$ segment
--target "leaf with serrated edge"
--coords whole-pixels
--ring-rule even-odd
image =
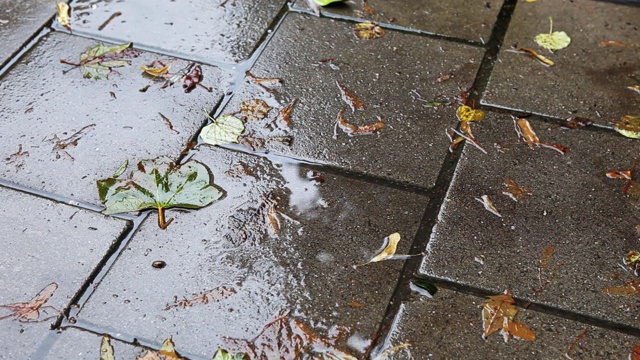
[[[200,136],[205,143],[213,145],[216,145],[228,143],[238,143],[238,138],[245,129],[242,120],[239,119],[231,115],[222,115],[216,119],[213,123],[206,126],[201,131]]]

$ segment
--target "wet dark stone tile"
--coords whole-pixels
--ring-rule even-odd
[[[510,288],[516,297],[605,320],[636,326],[640,325],[636,297],[611,296],[603,292],[603,288],[622,285],[627,280],[635,279],[634,272],[622,265],[622,258],[628,251],[639,248],[636,225],[640,223],[640,212],[622,192],[625,180],[606,178],[607,171],[630,169],[638,154],[637,142],[609,131],[565,130],[551,124],[540,122],[531,123],[542,141],[568,146],[571,151],[564,156],[554,150],[537,147],[533,150],[522,144],[518,144],[512,121],[508,117],[489,114],[486,120],[474,128],[475,137],[489,150],[486,155],[472,147],[466,147],[427,249],[427,255],[420,270],[422,274],[453,281],[498,293]],[[509,179],[521,187],[527,187],[534,194],[516,202],[503,193],[507,188],[503,183]],[[498,217],[485,209],[477,199],[486,194],[503,217]],[[499,150],[491,145],[498,142],[507,147]]]
[[[35,35],[42,26],[56,13],[55,2],[45,2],[33,0],[22,1],[0,0],[0,40],[0,64],[4,63],[28,41],[31,37]]]
[[[190,357],[211,359],[218,345],[226,347],[223,337],[252,339],[270,322],[283,313],[304,323],[322,336],[337,326],[347,327],[346,338],[339,345],[356,355],[363,350],[377,331],[403,265],[403,261],[385,261],[354,268],[354,264],[363,263],[376,254],[386,236],[398,231],[402,237],[397,253],[406,254],[414,237],[428,199],[423,196],[326,173],[316,174],[303,166],[204,146],[194,158],[210,166],[217,185],[226,191],[226,197],[210,206],[193,212],[168,211],[167,216],[176,218],[165,231],[159,229],[154,217],[147,219],[80,313],[76,326],[87,326],[98,331],[115,331],[125,338],[135,337],[141,341],[156,341],[172,335],[180,352]],[[192,300],[207,294],[211,297],[208,304]],[[164,261],[166,266],[160,269],[152,266],[155,261]],[[224,285],[228,290],[225,296],[215,296]],[[191,300],[181,306],[172,305],[183,299]]]
[[[415,300],[403,303],[387,339],[385,339],[385,348],[409,342],[412,346],[391,356],[390,360],[409,359],[449,359],[453,358],[496,359],[626,359],[640,339],[635,337],[546,314],[520,308],[515,320],[521,322],[535,332],[536,340],[532,342],[513,338],[506,343],[499,331],[483,340],[482,305],[486,299],[455,292],[441,288],[434,298],[418,297]]]
[[[1,357],[9,359],[26,359],[38,348],[39,344],[50,332],[51,325],[56,321],[58,312],[68,306],[71,299],[80,289],[90,274],[106,254],[108,250],[126,228],[125,222],[73,207],[49,201],[4,188],[0,188],[3,205],[0,209],[0,245],[2,249],[2,260],[0,264],[0,283],[2,287],[0,294],[0,304],[4,305],[29,302],[42,290],[55,283],[50,289],[53,293],[42,307],[36,322],[19,321],[18,317],[10,317],[0,320],[0,349]],[[7,308],[0,308],[0,317],[5,317],[13,313]]]
[[[503,2],[498,0],[486,1],[475,1],[471,2],[462,0],[444,1],[429,1],[425,0],[403,1],[370,0],[366,1],[356,0],[342,3],[336,3],[320,8],[322,14],[329,16],[333,15],[344,16],[385,24],[409,28],[434,34],[482,43],[488,41],[495,22]],[[307,0],[297,0],[293,8],[310,9]]]
[[[510,109],[562,118],[577,116],[587,117],[598,123],[606,125],[624,115],[635,114],[640,106],[640,95],[626,87],[640,85],[640,69],[638,65],[640,33],[637,20],[640,16],[640,6],[628,6],[587,0],[563,1],[552,2],[519,3],[511,20],[509,29],[482,101],[487,104]],[[538,46],[534,40],[536,34],[549,32],[549,17],[553,17],[553,31],[566,31],[571,38],[571,44],[566,48],[552,53]],[[546,67],[527,55],[513,53],[506,51],[515,45],[519,47],[531,48],[555,62],[555,67]],[[630,48],[598,45],[604,41],[616,41]]]
[[[250,72],[256,77],[281,78],[283,85],[263,88],[248,80],[234,95],[223,111],[227,113],[236,113],[243,101],[257,98],[265,101],[273,108],[268,115],[268,121],[248,123],[246,133],[269,139],[274,135],[288,134],[294,140],[289,147],[275,141],[267,141],[266,150],[317,163],[323,163],[396,181],[428,187],[433,186],[447,152],[448,140],[444,131],[457,124],[454,107],[436,109],[424,107],[425,101],[453,99],[461,90],[471,86],[483,53],[479,48],[389,30],[384,37],[373,40],[361,40],[355,37],[351,23],[296,14],[289,14]],[[340,109],[346,109],[344,116],[347,121],[358,126],[383,121],[385,125],[379,134],[350,137],[334,126]],[[298,99],[292,114],[290,129],[268,130],[273,126],[280,111],[294,99]],[[352,111],[342,99],[338,82],[351,91],[365,104],[365,109]],[[444,76],[450,80],[439,81]]]
[[[162,82],[143,76],[140,67],[160,58],[171,65],[171,72],[183,68],[187,62],[149,53],[141,53],[139,57],[131,59],[131,65],[120,68],[106,80],[84,79],[80,70],[60,63],[60,58],[78,62],[80,54],[98,42],[54,32],[44,38],[0,79],[0,111],[3,115],[0,125],[0,177],[36,189],[94,203],[99,203],[95,180],[111,176],[127,158],[132,165],[141,160],[163,155],[177,158],[184,147],[206,120],[202,108],[211,109],[220,99],[228,83],[228,75],[215,67],[203,66],[204,84],[215,88],[212,94],[198,87],[187,95],[179,84],[161,90]],[[166,116],[172,124],[172,130],[159,114]],[[146,86],[150,86],[146,92],[139,91]]]
[[[287,1],[258,0],[250,3],[235,0],[223,1],[192,0],[185,2],[166,0],[156,1],[151,5],[143,0],[124,1],[94,0],[77,0],[72,2],[72,26],[75,33],[126,42],[132,41],[139,46],[163,53],[168,53],[206,63],[215,62],[239,62],[248,58],[279,12]]]

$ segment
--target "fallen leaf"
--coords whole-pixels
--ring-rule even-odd
[[[12,304],[0,305],[0,308],[5,308],[10,310],[11,314],[1,317],[0,320],[1,320],[13,317],[20,322],[44,322],[57,316],[57,314],[40,320],[40,311],[43,310],[51,309],[59,313],[60,311],[51,306],[43,306],[53,295],[53,293],[58,289],[58,283],[51,283],[44,288],[28,302],[14,303]]]
[[[456,111],[456,115],[461,122],[478,122],[484,119],[485,114],[483,110],[474,109],[469,106],[465,105],[460,105]]]
[[[353,92],[337,81],[335,81],[341,93],[341,96],[344,102],[351,108],[353,113],[356,109],[359,110],[364,110],[366,106],[362,102]]]
[[[555,66],[555,63],[549,59],[539,54],[535,51],[531,49],[527,48],[519,48],[515,49],[506,50],[507,52],[511,52],[523,54],[528,54],[541,63],[546,66]]]
[[[140,69],[144,71],[147,74],[155,77],[159,77],[164,75],[169,72],[167,71],[170,69],[171,65],[163,65],[165,64],[159,61],[154,61],[153,63],[148,66],[141,66]]]
[[[101,43],[93,47],[87,49],[80,57],[80,63],[74,63],[64,60],[59,60],[66,64],[80,67],[83,77],[97,79],[107,79],[113,68],[122,67],[128,65],[130,61],[121,59],[130,56],[137,56],[138,52],[130,48],[131,43],[112,46],[106,46]]]
[[[71,30],[70,19],[70,9],[69,5],[65,2],[59,2],[56,4],[57,14],[57,21],[63,26],[69,30]]]
[[[342,2],[346,0],[314,0],[315,3],[320,6],[326,6],[332,3]]]
[[[243,101],[240,105],[240,109],[241,113],[247,121],[251,121],[258,120],[265,118],[271,108],[264,100],[258,99],[250,99],[252,100]]]
[[[571,40],[569,36],[563,31],[559,31],[553,32],[553,22],[551,17],[549,17],[550,23],[550,30],[548,34],[538,34],[535,38],[535,42],[542,47],[549,50],[558,50],[566,48],[570,44]]]
[[[195,65],[181,80],[183,83],[182,87],[183,87],[185,93],[189,93],[198,86],[202,87],[209,92],[212,92],[213,90],[204,86],[201,83],[203,79],[203,74],[202,69],[200,65]]]
[[[25,166],[26,157],[27,159],[29,156],[29,152],[25,151],[22,150],[22,144],[20,144],[19,143],[17,152],[11,154],[5,159],[5,163],[8,165],[13,163],[17,171],[21,169]]]
[[[437,293],[437,287],[433,284],[429,282],[422,280],[413,280],[411,283],[421,289],[424,290],[432,297]]]
[[[630,359],[631,360],[640,360],[640,345],[634,345],[632,349],[632,351],[629,357]]]
[[[614,121],[614,127],[616,131],[625,136],[631,138],[636,139],[640,139],[640,116],[634,115],[625,115],[618,121]]]
[[[385,32],[381,27],[370,22],[364,22],[362,23],[355,24],[354,29],[355,35],[360,39],[364,39],[368,40],[372,39],[376,39],[384,36]]]
[[[602,289],[603,292],[612,295],[627,296],[631,296],[640,293],[640,280],[627,280],[624,285],[620,286],[606,287]]]
[[[84,136],[96,126],[96,124],[91,124],[82,128],[66,138],[60,139],[55,133],[51,136],[44,139],[44,141],[49,142],[53,144],[52,152],[56,154],[56,159],[60,158],[64,155],[68,156],[72,160],[74,160],[74,157],[70,155],[67,149],[71,147],[75,147],[83,136]]]
[[[165,311],[170,310],[174,308],[184,308],[191,307],[195,305],[203,304],[207,304],[211,302],[218,302],[227,297],[231,295],[236,293],[236,291],[233,287],[227,286],[221,286],[210,290],[198,293],[192,294],[191,298],[184,298],[178,301],[176,296],[174,303],[167,305],[164,309]]]
[[[350,301],[347,305],[351,307],[354,307],[359,308],[364,307],[364,304],[358,302],[352,301]]]
[[[503,184],[508,188],[501,193],[508,196],[516,202],[522,200],[527,196],[532,196],[533,192],[529,188],[525,187],[521,187],[517,185],[514,181],[510,179],[506,179]]]
[[[623,260],[624,264],[631,268],[634,272],[636,276],[639,276],[640,268],[640,254],[637,250],[633,250],[626,253]]]
[[[207,144],[216,145],[231,143],[239,143],[239,136],[245,131],[244,123],[239,119],[231,115],[223,115],[213,120],[207,113],[207,115],[213,122],[203,128],[200,134],[201,139]]]
[[[561,153],[563,155],[569,152],[569,148],[561,145],[548,143],[540,141],[540,140],[533,129],[530,123],[525,119],[515,119],[514,117],[515,129],[517,134],[520,140],[524,142],[532,149],[535,147],[542,147],[551,149]]]
[[[581,340],[587,333],[588,331],[588,329],[584,329],[572,342],[565,353],[565,358],[572,360],[573,359],[570,355],[570,354],[573,349]]]
[[[168,74],[163,75],[163,77],[168,78],[161,88],[163,89],[167,87],[171,86],[175,83],[181,81],[183,81],[186,76],[190,73],[191,73],[194,68],[197,65],[194,63],[189,63],[183,68],[178,71],[174,74]]]
[[[566,127],[571,129],[575,129],[584,127],[592,125],[593,123],[592,121],[586,118],[575,116],[568,118],[563,122],[561,126]]]
[[[114,349],[110,342],[110,337],[107,335],[103,335],[102,338],[101,342],[100,355],[100,360],[115,360]]]
[[[128,166],[128,160],[129,159],[125,160],[112,176],[114,178],[116,178],[123,174],[126,170]]]
[[[616,171],[610,171],[606,173],[607,178],[618,179],[622,179],[631,180],[632,175],[630,170],[620,170]]]
[[[345,109],[343,108],[339,113],[337,119],[335,127],[338,127],[345,133],[349,136],[370,135],[375,133],[379,133],[385,125],[385,123],[381,121],[371,124],[366,125],[356,126],[347,122],[344,118],[344,113]],[[337,132],[334,127],[334,134],[333,138],[337,140]]]
[[[225,350],[220,347],[218,347],[218,349],[214,357],[213,356],[213,360],[248,360],[248,359],[244,353],[239,353],[231,354]]]
[[[222,197],[223,193],[211,184],[212,180],[209,171],[203,163],[192,160],[180,165],[175,164],[172,160],[166,157],[160,157],[152,160],[144,160],[138,163],[137,170],[132,171],[128,179],[107,178],[97,181],[99,196],[106,207],[104,214],[113,214],[154,208],[158,209],[158,223],[160,228],[165,229],[173,219],[165,220],[165,209],[176,207],[194,209],[200,208],[208,205]]]
[[[384,244],[384,248],[376,255],[371,259],[365,263],[355,265],[355,267],[363,266],[370,263],[382,261],[390,259],[394,256],[397,249],[398,242],[399,242],[402,236],[398,233],[393,233],[384,239],[385,243]]]
[[[175,345],[170,336],[169,338],[164,341],[160,350],[148,350],[146,354],[142,357],[136,357],[136,360],[188,360],[185,358],[180,356],[175,350]]]
[[[488,196],[489,195],[482,195],[481,198],[475,198],[475,199],[483,204],[484,208],[495,215],[499,217],[503,217],[502,216],[495,207],[490,200]]]
[[[500,329],[506,343],[511,336],[526,340],[535,341],[535,335],[533,331],[523,324],[519,322],[515,322],[514,319],[519,310],[515,307],[515,301],[512,297],[510,291],[506,290],[504,294],[492,296],[488,296],[488,301],[483,304],[482,316],[483,322],[483,339],[484,339]]]
[[[297,98],[294,98],[291,102],[282,109],[280,110],[276,119],[284,123],[287,127],[291,127],[291,116],[295,106],[297,102]]]
[[[254,76],[251,72],[247,71],[246,70],[245,74],[250,81],[256,84],[264,87],[265,86],[278,86],[282,84],[283,80],[279,78],[261,78]]]
[[[636,85],[634,86],[628,86],[627,89],[631,90],[639,94],[640,94],[640,85]]]
[[[614,46],[626,48],[633,48],[633,45],[627,45],[622,43],[618,41],[601,41],[597,44],[602,47],[609,46]]]
[[[435,80],[434,79],[434,83],[441,83],[449,80],[454,77],[452,73],[448,73],[448,74],[443,75],[439,77]]]

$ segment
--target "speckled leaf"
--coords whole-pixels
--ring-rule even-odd
[[[239,119],[231,115],[222,115],[213,121],[213,123],[206,126],[201,131],[200,136],[204,142],[212,145],[216,145],[228,143],[238,143],[238,138],[244,130],[244,123]]]
[[[105,335],[103,335],[101,343],[100,354],[100,360],[115,360],[114,351],[114,349],[110,342],[110,340],[109,336]]]
[[[621,134],[627,137],[636,139],[640,139],[640,116],[629,115],[625,115],[618,121],[614,122],[614,126],[616,130]]]
[[[109,178],[97,181],[100,199],[106,206],[103,214],[112,214],[158,208],[159,226],[164,229],[168,226],[172,219],[165,223],[164,218],[164,209],[175,207],[197,209],[208,205],[221,197],[223,193],[211,185],[211,177],[208,170],[203,164],[193,160],[177,166],[171,159],[163,157],[152,160],[144,160],[138,163],[137,169],[131,173],[128,179]]]

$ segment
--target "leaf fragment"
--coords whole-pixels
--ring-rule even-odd
[[[625,255],[623,259],[624,264],[626,265],[633,270],[635,275],[639,277],[640,269],[640,253],[636,250],[632,250],[625,254]]]
[[[271,108],[264,100],[258,99],[253,99],[244,101],[240,105],[240,109],[241,113],[247,121],[251,121],[260,120],[266,117],[268,113]]]
[[[116,171],[112,176],[113,178],[117,178],[125,172],[128,166],[128,159],[126,159]]]
[[[336,127],[338,127],[345,133],[349,136],[370,135],[375,133],[379,133],[385,125],[385,123],[381,121],[372,124],[356,126],[347,122],[344,117],[345,108],[342,108],[339,113],[336,122]],[[337,140],[337,132],[334,128],[334,134],[333,138]]]
[[[571,38],[563,31],[559,31],[553,32],[553,22],[551,17],[549,17],[550,23],[550,30],[548,34],[545,33],[539,34],[535,37],[535,42],[542,47],[549,50],[558,50],[566,48],[571,42]]]
[[[353,113],[356,110],[364,110],[365,106],[363,102],[350,90],[340,83],[341,82],[335,81],[340,91],[343,100],[352,110]]]
[[[465,105],[460,105],[456,111],[456,115],[461,122],[479,122],[484,119],[485,114],[483,110],[474,109],[469,106]]]
[[[522,118],[518,119],[514,119],[514,123],[515,129],[520,141],[525,142],[532,150],[536,147],[542,147],[551,149],[556,151],[564,155],[569,152],[569,148],[558,144],[554,144],[540,141],[532,126],[527,120]]]
[[[355,267],[363,266],[371,263],[376,262],[387,260],[393,257],[397,249],[398,242],[399,242],[402,236],[398,233],[393,233],[385,238],[383,248],[378,254],[365,263],[355,265]]]
[[[518,201],[522,200],[527,196],[532,196],[533,194],[530,188],[518,186],[514,181],[510,179],[505,179],[504,184],[507,188],[501,193],[508,196],[513,200],[517,202]]]
[[[57,4],[56,2],[57,16],[56,20],[57,18],[58,23],[63,26],[69,30],[71,30],[70,19],[70,9],[69,5],[65,2],[58,2]]]
[[[333,3],[342,2],[346,0],[314,0],[315,3],[320,6],[326,6]]]
[[[136,360],[188,360],[180,355],[175,351],[175,345],[171,337],[169,337],[164,341],[160,350],[148,350],[146,354],[142,357],[136,357]]]
[[[177,165],[170,159],[166,157],[161,157],[151,160],[143,160],[139,162],[136,170],[132,171],[127,179],[108,178],[96,181],[100,199],[106,207],[103,214],[113,214],[154,208],[158,209],[158,223],[160,228],[165,229],[173,219],[165,221],[164,209],[177,207],[192,209],[200,208],[208,205],[222,197],[223,193],[211,184],[212,180],[209,171],[204,164],[194,160],[189,161],[181,165]]]
[[[51,306],[43,306],[53,295],[58,288],[58,284],[54,282],[49,284],[44,288],[29,301],[28,302],[12,303],[13,304],[0,305],[0,308],[4,308],[8,309],[12,312],[8,315],[0,317],[0,320],[13,317],[20,322],[41,322],[46,321],[57,316],[57,314],[40,320],[40,310],[52,309],[58,313],[60,311]]]
[[[577,116],[573,116],[568,118],[563,122],[561,126],[566,127],[572,129],[576,129],[592,125],[593,123],[592,121],[586,118]]]
[[[277,116],[276,120],[278,120],[285,124],[287,127],[291,127],[291,116],[295,106],[297,103],[298,99],[294,98],[293,100],[282,109],[279,112]]]
[[[356,36],[360,39],[368,40],[382,38],[385,34],[384,30],[380,27],[370,22],[359,23],[354,25],[354,32]]]
[[[180,300],[175,297],[176,300],[171,304],[167,305],[164,309],[166,311],[170,310],[174,308],[185,308],[200,304],[206,304],[214,302],[218,302],[225,298],[232,295],[236,293],[236,290],[232,287],[224,285],[210,290],[198,293],[192,294],[192,296],[188,298],[186,297]]]
[[[632,48],[635,46],[631,45],[624,44],[618,41],[601,41],[597,44],[602,47],[609,46],[615,46],[625,48]]]
[[[624,136],[635,139],[640,139],[640,116],[636,115],[625,115],[619,120],[614,122],[614,126],[615,130]]]
[[[546,66],[555,66],[555,63],[549,59],[539,54],[535,51],[531,49],[527,48],[519,48],[511,50],[507,50],[505,51],[523,54],[527,54],[537,60],[542,64]]]
[[[519,310],[515,307],[515,301],[512,297],[510,291],[506,290],[504,294],[492,296],[488,296],[489,300],[483,303],[482,317],[483,321],[483,340],[500,329],[506,342],[511,336],[531,341],[535,341],[535,333],[522,323],[513,321]]]
[[[628,86],[627,89],[631,90],[639,94],[640,94],[640,85],[635,85],[633,86]]]
[[[229,143],[238,143],[238,137],[245,131],[244,123],[239,119],[231,115],[223,115],[213,120],[207,113],[207,115],[213,122],[203,128],[200,134],[201,139],[206,143],[213,145],[217,145]]]
[[[474,198],[478,201],[483,204],[484,208],[488,211],[499,217],[503,217],[502,216],[495,207],[489,198],[488,195],[483,195],[479,198]]]
[[[621,286],[606,287],[601,290],[609,295],[628,296],[632,296],[636,294],[640,293],[640,280],[628,280]]]
[[[628,358],[631,360],[640,360],[640,345],[634,345],[632,349],[632,351]]]
[[[102,336],[100,351],[100,360],[115,360],[114,349],[110,342],[110,338],[107,334]]]
[[[214,357],[213,356],[213,360],[244,360],[248,359],[244,353],[238,353],[232,354],[228,352],[220,347],[218,347],[218,349]]]
[[[413,280],[411,283],[417,287],[424,290],[432,297],[437,293],[437,287],[433,284],[429,282],[422,280]]]
[[[172,65],[165,65],[160,61],[154,61],[153,63],[147,66],[142,66],[139,68],[145,72],[145,73],[154,77],[159,77],[164,75],[167,74],[171,66]]]

